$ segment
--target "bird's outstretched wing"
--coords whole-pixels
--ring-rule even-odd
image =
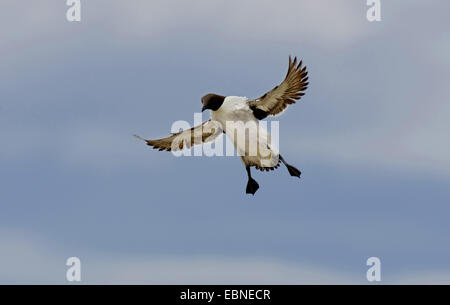
[[[265,118],[269,115],[277,115],[286,109],[287,105],[295,103],[295,100],[300,99],[309,84],[308,81],[306,66],[302,67],[302,60],[297,64],[297,57],[292,61],[291,57],[289,57],[289,68],[285,79],[281,84],[257,99],[249,100],[248,103],[256,118],[260,120]]]
[[[219,123],[210,119],[210,120],[204,122],[200,125],[175,133],[168,137],[154,140],[145,139],[136,135],[133,135],[137,138],[146,142],[150,146],[161,151],[175,151],[183,149],[192,147],[194,145],[201,144],[207,142],[212,141],[224,132],[223,131]]]

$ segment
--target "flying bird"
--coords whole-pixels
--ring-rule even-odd
[[[252,100],[237,96],[226,96],[210,93],[202,97],[202,111],[210,110],[211,118],[199,125],[189,129],[175,133],[168,137],[154,140],[145,139],[135,135],[139,139],[143,140],[150,146],[161,151],[176,151],[191,147],[195,145],[212,141],[217,138],[220,134],[225,133],[232,141],[246,169],[248,180],[245,193],[254,195],[259,188],[259,184],[252,178],[251,167],[264,171],[274,170],[279,167],[281,162],[285,165],[291,176],[300,177],[301,171],[287,163],[276,148],[272,146],[270,133],[257,122],[269,116],[275,116],[283,112],[289,104],[293,104],[303,96],[308,84],[308,73],[306,67],[302,65],[302,60],[298,64],[295,56],[293,60],[289,56],[289,63],[287,75],[282,83],[260,97]],[[248,126],[254,126],[253,132]]]

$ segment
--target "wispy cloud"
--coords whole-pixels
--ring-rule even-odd
[[[257,41],[266,41],[270,36],[270,43],[291,43],[298,40],[318,47],[337,48],[351,44],[363,36],[364,31],[362,27],[365,16],[365,5],[359,1],[340,3],[331,0],[319,1],[307,1],[287,0],[279,1],[275,6],[271,0],[249,1],[208,1],[204,0],[180,1],[150,1],[136,0],[129,2],[100,0],[93,2],[84,2],[82,8],[82,25],[72,25],[81,27],[88,26],[92,31],[102,30],[114,35],[119,39],[125,39],[128,43],[142,39],[154,45],[164,42],[164,37],[175,34],[188,36],[195,32],[209,33],[217,41],[226,40],[234,43],[247,44]],[[42,1],[25,5],[16,1],[5,2],[4,10],[10,12],[1,20],[1,24],[13,24],[16,19],[22,22],[14,27],[14,34],[9,27],[3,27],[0,31],[3,37],[1,47],[11,50],[20,46],[31,46],[33,42],[50,40],[78,39],[76,33],[71,31],[75,36],[67,37],[65,14],[67,7],[64,2]],[[35,31],[46,35],[32,35],[31,28]],[[61,23],[61,27],[52,26],[56,22]]]
[[[292,262],[260,257],[200,256],[166,256],[162,257],[158,256],[115,255],[111,253],[92,252],[84,249],[68,251],[29,232],[7,231],[3,229],[0,233],[0,242],[2,249],[0,264],[0,283],[12,283],[69,284],[65,277],[67,267],[65,263],[68,257],[77,256],[81,259],[81,270],[82,284],[241,284],[370,284],[365,277],[364,269],[361,269],[361,274],[353,274],[341,269],[330,269],[307,263]],[[450,284],[450,270],[425,270],[420,272],[405,272],[397,274],[390,273],[389,278],[382,278],[381,284]]]
[[[274,259],[255,257],[215,257],[207,256],[185,257],[157,257],[129,256],[125,257],[108,253],[103,254],[82,251],[71,253],[28,233],[4,231],[0,233],[0,243],[2,247],[2,253],[0,263],[0,283],[66,283],[65,275],[67,268],[65,262],[68,257],[79,255],[82,263],[82,283],[89,284],[307,284],[358,283],[358,279],[344,271],[331,270],[306,264],[300,264],[285,262]]]

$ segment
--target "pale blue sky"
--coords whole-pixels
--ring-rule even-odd
[[[70,23],[65,20],[66,1],[4,1],[0,5],[0,209],[0,283],[65,283],[65,259],[77,255],[83,263],[83,283],[365,283],[366,258],[377,255],[382,260],[383,283],[433,282],[450,283],[450,189],[449,99],[450,37],[449,4],[444,1],[382,1],[382,22],[370,23],[366,20],[366,1],[154,1],[82,0],[82,23]],[[200,96],[208,92],[257,97],[280,82],[285,75],[288,55],[302,57],[310,72],[310,86],[304,98],[280,117],[280,148],[284,157],[303,172],[302,180],[291,178],[284,168],[270,173],[254,173],[261,187],[254,197],[245,194],[246,173],[238,158],[175,158],[171,154],[151,150],[130,135],[136,133],[151,139],[167,135],[174,120],[193,121],[193,113],[201,110]]]

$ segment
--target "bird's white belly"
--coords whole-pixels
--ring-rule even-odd
[[[271,144],[271,140],[270,135],[264,127],[260,125],[258,120],[254,116],[252,111],[247,104],[247,98],[241,97],[227,97],[221,107],[216,111],[211,112],[212,119],[217,121],[222,125],[223,129],[234,145],[239,156],[246,166],[253,166],[266,168],[278,166],[279,161],[279,152]]]

